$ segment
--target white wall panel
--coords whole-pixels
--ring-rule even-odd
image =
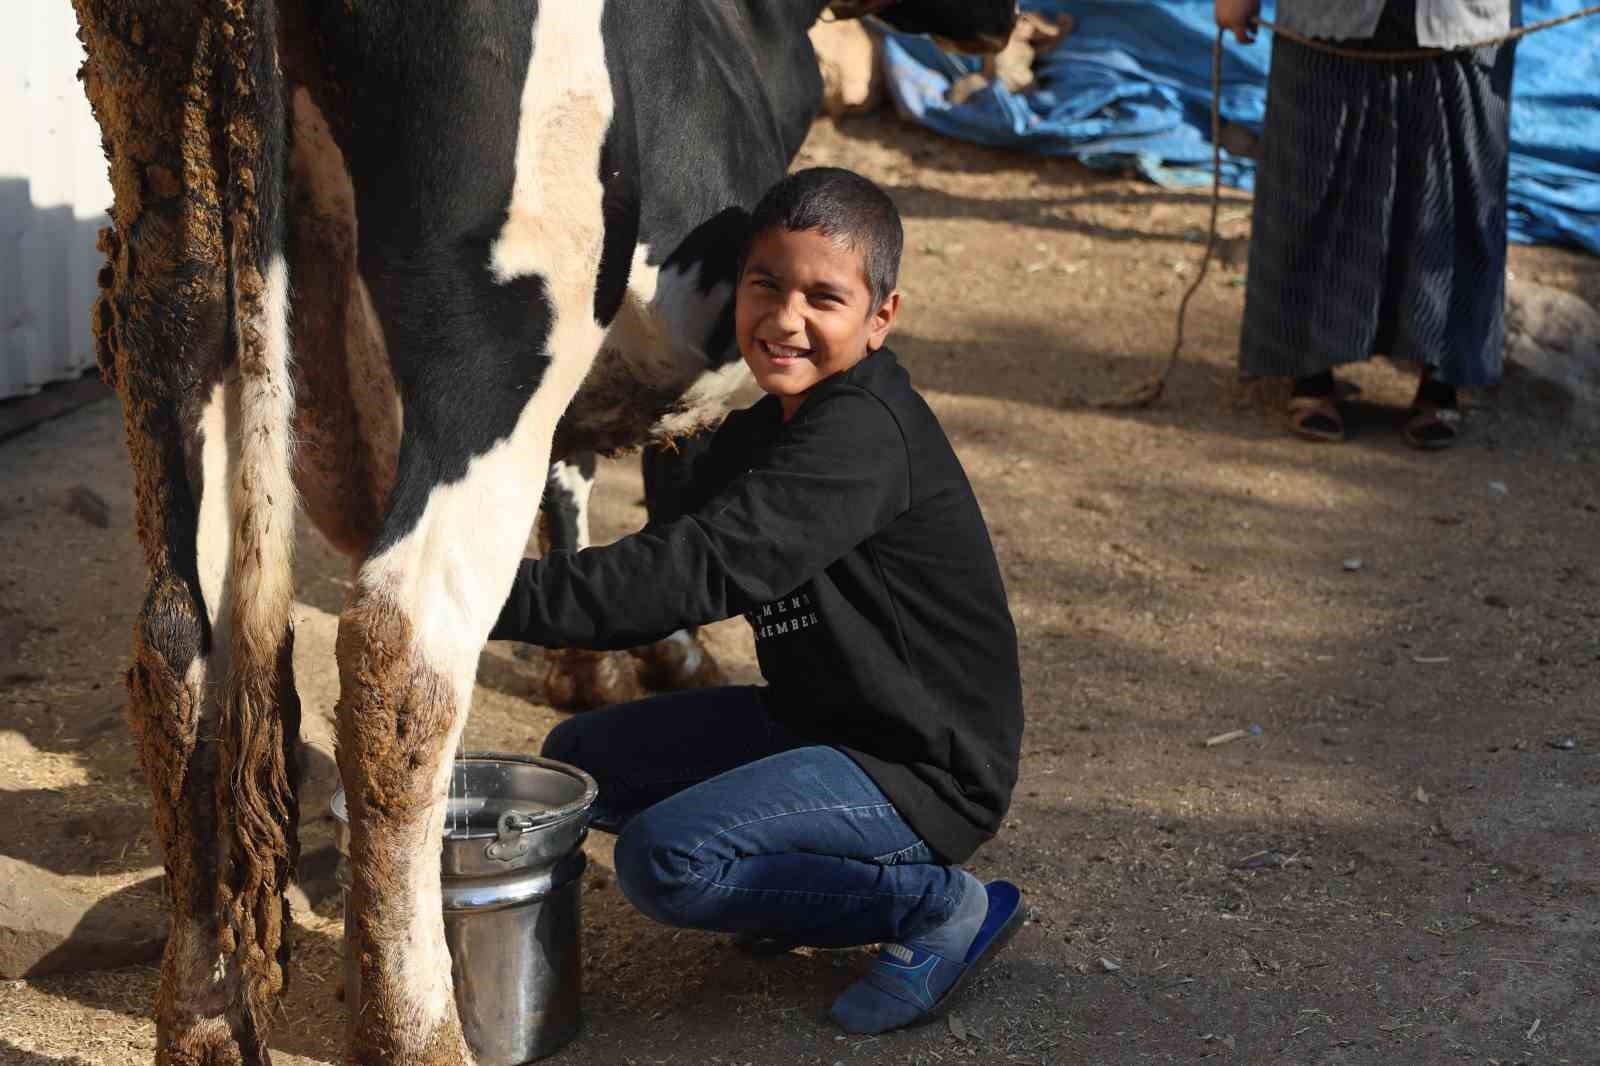
[[[94,244],[112,197],[98,130],[76,74],[82,58],[73,11],[68,0],[6,0],[0,4],[0,399],[33,392],[52,381],[76,376],[95,362],[89,321],[101,258]]]

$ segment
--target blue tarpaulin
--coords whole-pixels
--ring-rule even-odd
[[[1133,167],[1162,184],[1190,185],[1210,182],[1211,53],[1215,30],[1212,0],[1024,0],[1023,8],[1049,15],[1071,13],[1076,29],[1035,65],[1036,85],[1016,95],[997,82],[955,107],[944,98],[951,81],[977,68],[977,60],[945,54],[926,39],[889,33],[885,46],[890,89],[902,111],[935,131],[974,142],[1076,158],[1092,166]],[[1600,17],[1592,17],[1522,38],[1518,46],[1513,94],[1509,210],[1511,237],[1519,242],[1574,244],[1600,254]],[[1270,32],[1263,31],[1254,45],[1241,46],[1229,34],[1223,59],[1222,120],[1259,133],[1264,113]],[[1576,11],[1594,0],[1523,0],[1523,21],[1528,24]],[[1253,185],[1251,160],[1224,153],[1223,180],[1246,190]]]

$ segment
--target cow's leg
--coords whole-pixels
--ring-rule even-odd
[[[293,492],[288,480],[287,278],[280,252],[282,113],[272,82],[272,5],[203,8],[173,3],[75,0],[87,59],[81,76],[107,146],[114,201],[94,325],[100,361],[120,392],[135,487],[138,529],[150,575],[130,669],[128,715],[149,787],[173,911],[156,1002],[158,1063],[264,1063],[267,1025],[284,982],[286,905],[282,894],[293,866],[295,803],[290,771],[299,718],[290,665],[288,554],[292,540]]]
[[[542,486],[527,479],[526,470],[546,466],[551,432],[568,386],[552,368],[508,435],[475,456],[460,455],[456,443],[472,439],[473,399],[441,389],[405,391],[407,425],[430,424],[429,436],[407,434],[401,446],[394,495],[373,553],[364,563],[340,621],[337,648],[341,679],[337,760],[350,805],[353,945],[359,963],[362,999],[349,1061],[400,1065],[470,1062],[455,1006],[442,920],[440,856],[451,764],[466,722],[479,654],[501,606],[539,504]],[[416,340],[390,331],[391,350],[406,351]],[[440,477],[445,466],[460,466],[459,478]]]
[[[526,470],[546,466],[555,420],[582,376],[560,369],[559,357],[507,437],[469,460],[459,480],[430,480],[443,463],[436,449],[476,416],[469,396],[407,393],[407,422],[429,420],[438,434],[428,442],[409,436],[401,446],[395,494],[374,554],[365,562],[340,622],[337,652],[341,675],[337,754],[351,813],[352,908],[362,996],[350,1061],[401,1065],[470,1062],[454,1002],[442,920],[440,855],[451,763],[465,726],[479,654],[501,607],[538,508],[542,486],[527,479]],[[599,340],[580,320],[570,338],[552,338],[580,354]],[[391,337],[396,349],[409,342]]]
[[[395,481],[380,532],[339,623],[338,758],[351,812],[351,911],[363,998],[350,1053],[351,1061],[396,1066],[470,1061],[454,1000],[442,915],[440,856],[451,762],[466,722],[479,656],[509,589],[545,486],[528,472],[547,470],[556,424],[589,371],[627,275],[602,269],[614,261],[613,242],[631,247],[632,233],[606,209],[602,157],[613,105],[600,24],[602,5],[542,4],[522,94],[509,206],[484,203],[480,214],[500,227],[487,241],[475,218],[457,234],[430,227],[425,241],[397,242],[409,219],[382,219],[383,200],[362,224],[363,260],[403,406],[403,429]],[[507,139],[497,134],[471,146],[446,139],[438,153],[499,146]]]
[[[541,690],[550,706],[573,710],[586,710],[637,699],[642,695],[633,661],[621,653],[572,648],[545,650]],[[539,518],[539,551],[580,550],[590,545],[589,506],[596,470],[596,456],[592,453],[581,453],[551,464]]]
[[[660,692],[725,684],[725,677],[715,658],[699,639],[697,630],[680,630],[657,642],[632,650],[640,662],[639,680],[645,686]],[[667,445],[651,444],[644,449],[641,460],[647,510],[650,521],[666,521],[681,516],[694,462],[710,442],[710,432],[705,432]]]

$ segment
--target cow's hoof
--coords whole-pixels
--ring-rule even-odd
[[[581,649],[553,649],[546,652],[543,684],[546,701],[558,709],[582,711],[638,699],[644,694],[635,665],[627,655]]]
[[[196,1064],[200,1066],[253,1066],[267,1061],[265,1048],[243,1041],[237,1036],[239,1021],[231,1014],[211,1015],[200,1018],[187,1018],[158,1035],[157,1061]]]
[[[726,678],[714,657],[701,643],[696,635],[681,630],[664,639],[631,651],[640,661],[639,682],[653,691],[673,691],[726,684]]]

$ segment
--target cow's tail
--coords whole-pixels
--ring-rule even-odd
[[[215,0],[220,30],[218,64],[221,151],[225,165],[221,191],[227,266],[231,355],[237,370],[237,406],[230,419],[236,437],[230,502],[229,619],[230,656],[222,718],[217,810],[221,836],[217,886],[224,949],[239,961],[245,1007],[253,1013],[270,1009],[285,981],[287,908],[284,895],[297,860],[295,758],[300,710],[292,672],[292,552],[296,498],[291,471],[291,442],[294,408],[290,361],[289,282],[284,252],[287,145],[286,93],[278,64],[276,0]]]

